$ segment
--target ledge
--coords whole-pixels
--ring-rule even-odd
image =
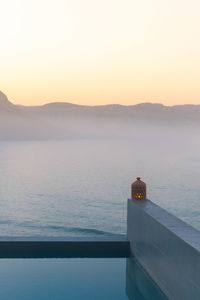
[[[93,238],[71,238],[57,237],[53,238],[49,237],[0,237],[0,258],[53,258],[74,257],[128,257],[130,252],[130,245],[126,238],[127,237],[115,237]]]
[[[186,300],[191,299],[196,300],[200,300],[200,232],[177,218],[155,204],[148,200],[138,201],[139,200],[128,199],[128,217],[127,236],[130,241],[131,252],[138,260],[145,269],[168,297],[171,300],[176,299]]]

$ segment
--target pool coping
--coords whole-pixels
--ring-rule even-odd
[[[116,258],[129,257],[130,253],[130,244],[125,236],[105,237],[37,237],[21,237],[0,237],[0,258],[66,258],[79,257],[104,258],[110,257]]]

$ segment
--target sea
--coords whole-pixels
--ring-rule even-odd
[[[139,175],[147,185],[147,198],[191,225],[200,230],[200,144],[198,139],[192,141],[184,141],[184,137],[179,144],[173,139],[160,143],[150,139],[146,142],[124,139],[105,139],[78,139],[42,141],[0,141],[0,236],[36,236],[83,237],[124,235],[126,232],[127,200],[130,196],[131,190],[131,184]]]

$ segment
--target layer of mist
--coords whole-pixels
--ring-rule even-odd
[[[30,107],[13,105],[2,92],[0,98],[0,164],[1,168],[0,177],[1,186],[0,193],[1,208],[0,217],[1,222],[0,235],[21,236],[45,235],[54,236],[83,236],[124,234],[126,230],[126,200],[130,195],[130,185],[138,175],[147,183],[147,197],[187,222],[200,229],[199,195],[200,161],[199,157],[200,145],[199,133],[200,123],[199,119],[200,107],[191,105],[167,107],[160,104],[147,103],[131,106],[113,105],[89,107],[65,103],[53,103],[42,106]]]
[[[82,138],[87,139],[100,139],[105,138],[112,139],[140,139],[143,137],[150,141],[163,137],[169,137],[172,142],[181,136],[186,135],[188,139],[192,135],[196,135],[200,124],[200,105],[184,105],[168,107],[161,104],[144,103],[130,106],[117,105],[93,106],[84,106],[67,103],[51,103],[41,106],[33,106],[29,107],[12,104],[2,92],[0,92],[0,140],[38,140],[61,139],[78,139]]]

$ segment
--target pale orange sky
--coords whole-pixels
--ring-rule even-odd
[[[35,105],[56,101],[65,101],[80,104],[96,105],[109,103],[132,104],[143,102],[158,102],[168,105],[191,103],[200,105],[200,0],[136,0],[23,0],[0,1],[0,88],[14,104]]]

